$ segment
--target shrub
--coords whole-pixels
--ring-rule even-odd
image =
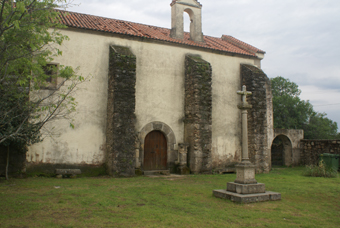
[[[338,173],[337,170],[336,170],[331,167],[327,167],[321,159],[318,165],[307,165],[304,174],[305,176],[320,177],[338,177]]]

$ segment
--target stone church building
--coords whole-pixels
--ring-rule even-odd
[[[240,161],[241,153],[241,112],[237,106],[242,100],[236,92],[244,85],[254,94],[248,97],[248,102],[253,106],[248,116],[249,150],[251,161],[257,166],[257,172],[269,172],[271,164],[270,146],[273,140],[273,120],[270,81],[261,69],[261,61],[264,57],[265,52],[228,35],[223,35],[219,38],[202,34],[202,6],[197,0],[174,0],[170,3],[172,14],[171,29],[72,12],[61,11],[60,22],[68,27],[61,32],[71,38],[61,46],[62,56],[56,58],[51,64],[69,65],[79,69],[78,74],[91,77],[89,81],[80,85],[75,96],[78,103],[76,112],[72,116],[75,128],[70,128],[68,120],[57,120],[46,127],[54,128],[54,136],[45,138],[43,142],[31,146],[26,154],[27,170],[39,167],[47,167],[51,170],[59,167],[82,168],[105,166],[109,175],[129,176],[134,175],[137,168],[142,171],[165,170],[175,172],[187,152],[186,161],[191,173],[210,173],[214,171],[227,171]],[[190,15],[190,32],[183,32],[183,13]]]

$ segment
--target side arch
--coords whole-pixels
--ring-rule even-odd
[[[288,136],[283,135],[279,135],[274,138],[274,139],[272,143],[271,150],[271,161],[273,167],[273,165],[286,166],[291,166],[292,164],[292,145],[291,141]]]
[[[274,133],[273,137],[274,139],[272,143],[272,146],[274,141],[274,140],[279,137],[287,144],[288,139],[291,145],[291,154],[289,160],[285,160],[286,165],[285,163],[284,165],[291,166],[289,165],[295,166],[300,165],[301,161],[301,149],[302,151],[301,144],[301,140],[304,139],[304,131],[300,129],[274,129]],[[285,137],[287,138],[285,140],[284,136]]]
[[[159,131],[163,133],[164,134],[167,141],[167,165],[168,169],[172,168],[173,165],[177,158],[177,154],[175,150],[176,140],[175,134],[174,133],[172,129],[166,124],[162,122],[158,121],[154,121],[149,123],[142,128],[139,134],[139,140],[140,144],[139,153],[139,158],[141,166],[143,169],[144,161],[144,147],[145,139],[148,134],[153,131]]]

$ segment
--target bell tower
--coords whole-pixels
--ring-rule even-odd
[[[203,38],[202,27],[201,13],[202,5],[196,0],[173,0],[171,4],[172,10],[172,26],[170,36],[177,39],[184,39],[184,31],[183,14],[188,12],[191,21],[190,26],[190,39],[196,42],[204,42]]]

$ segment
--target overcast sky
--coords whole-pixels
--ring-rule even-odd
[[[262,63],[262,68],[269,78],[282,76],[298,84],[302,92],[301,98],[312,103],[316,111],[327,113],[328,118],[337,122],[340,130],[340,0],[286,0],[282,1],[272,0],[198,0],[203,5],[202,14],[203,34],[220,38],[222,34],[230,35],[265,51],[266,55]],[[73,0],[75,5],[67,10],[84,13],[169,28],[171,27],[171,0]],[[188,21],[184,27],[190,26]],[[185,15],[186,22],[189,16]]]

